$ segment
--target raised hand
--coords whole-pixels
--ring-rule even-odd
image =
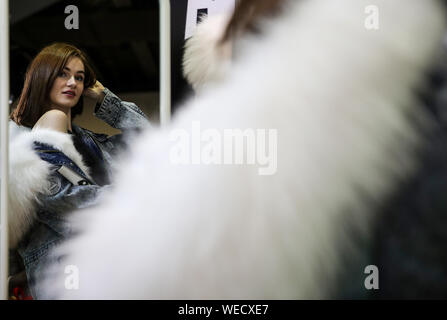
[[[91,87],[85,89],[83,93],[83,95],[92,99],[93,99],[98,102],[102,101],[104,97],[104,92],[103,94],[104,88],[104,86],[98,81],[96,81],[94,85]]]

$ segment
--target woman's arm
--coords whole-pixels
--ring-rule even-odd
[[[65,268],[64,266],[59,264],[61,256],[56,254],[50,254],[50,250],[55,246],[61,244],[77,232],[76,220],[76,210],[90,207],[100,202],[100,196],[109,186],[105,186],[101,187],[97,185],[74,185],[58,172],[55,166],[53,173],[49,176],[50,184],[49,192],[41,193],[35,198],[39,201],[38,212],[38,221],[30,231],[24,241],[19,244],[18,251],[20,253],[26,273],[30,293],[34,299],[49,299],[38,285],[38,281],[42,279],[44,271],[51,266],[58,266]]]
[[[124,131],[131,129],[142,129],[148,127],[150,124],[146,116],[136,104],[129,102],[123,101],[109,90],[102,85],[98,80],[93,87],[85,90],[84,95],[97,101],[95,112],[96,117],[104,121],[111,126],[117,129]]]
[[[46,193],[42,193],[37,196],[37,198],[41,205],[44,211],[51,215],[56,214],[59,219],[76,210],[86,208],[97,204],[99,195],[103,193],[107,189],[111,186],[99,186],[95,184],[79,185],[75,185],[72,183],[56,170],[55,169],[49,178],[50,182],[50,190]]]

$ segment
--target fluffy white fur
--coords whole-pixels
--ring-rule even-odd
[[[186,79],[193,87],[196,91],[203,90],[204,85],[209,85],[215,82],[219,82],[223,80],[227,71],[230,66],[231,56],[231,47],[230,43],[223,44],[219,44],[225,30],[225,28],[231,16],[227,14],[207,16],[200,22],[193,36],[186,41],[183,59],[183,71]]]
[[[367,236],[370,208],[363,203],[358,190],[378,201],[413,169],[412,152],[418,141],[418,135],[403,114],[416,113],[411,89],[417,85],[441,41],[444,29],[443,12],[438,2],[429,0],[313,0],[292,1],[281,18],[264,24],[263,38],[248,37],[239,43],[241,49],[225,81],[220,85],[204,91],[194,100],[187,103],[170,127],[145,133],[136,143],[129,158],[118,175],[116,187],[101,207],[78,213],[76,222],[83,234],[59,248],[59,253],[68,254],[62,265],[54,269],[45,285],[48,293],[58,298],[201,299],[325,298],[333,287],[337,273],[343,267],[340,252],[355,249],[348,226]],[[191,122],[200,120],[202,128],[272,128],[278,130],[278,169],[276,175],[258,176],[256,167],[247,165],[172,165],[169,156],[173,142],[169,141],[170,129],[181,128],[191,131]],[[376,4],[380,10],[380,30],[371,31],[364,28],[365,6]],[[68,275],[64,273],[66,264],[79,267],[79,290],[64,289]]]
[[[50,174],[51,165],[48,162],[41,160],[32,147],[33,142],[37,141],[48,144],[63,152],[71,159],[88,175],[90,170],[84,164],[81,156],[76,150],[71,139],[70,135],[46,129],[39,129],[31,131],[23,130],[13,124],[10,127],[10,133],[12,133],[9,153],[10,157],[10,173],[9,192],[8,196],[9,202],[8,222],[9,228],[9,247],[14,248],[29,229],[36,217],[36,213],[35,208],[38,194],[48,192],[50,186],[48,178]]]

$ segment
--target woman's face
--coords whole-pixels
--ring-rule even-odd
[[[84,83],[85,75],[83,62],[78,57],[71,57],[68,61],[64,68],[56,78],[50,91],[50,97],[51,109],[58,109],[67,112],[78,103],[79,99],[80,99],[84,89]]]

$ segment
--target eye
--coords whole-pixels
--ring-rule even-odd
[[[58,76],[63,78],[67,77],[67,73],[65,71],[61,71]]]
[[[77,76],[74,78],[78,81],[84,82],[82,81],[84,81],[84,77],[82,76]]]

